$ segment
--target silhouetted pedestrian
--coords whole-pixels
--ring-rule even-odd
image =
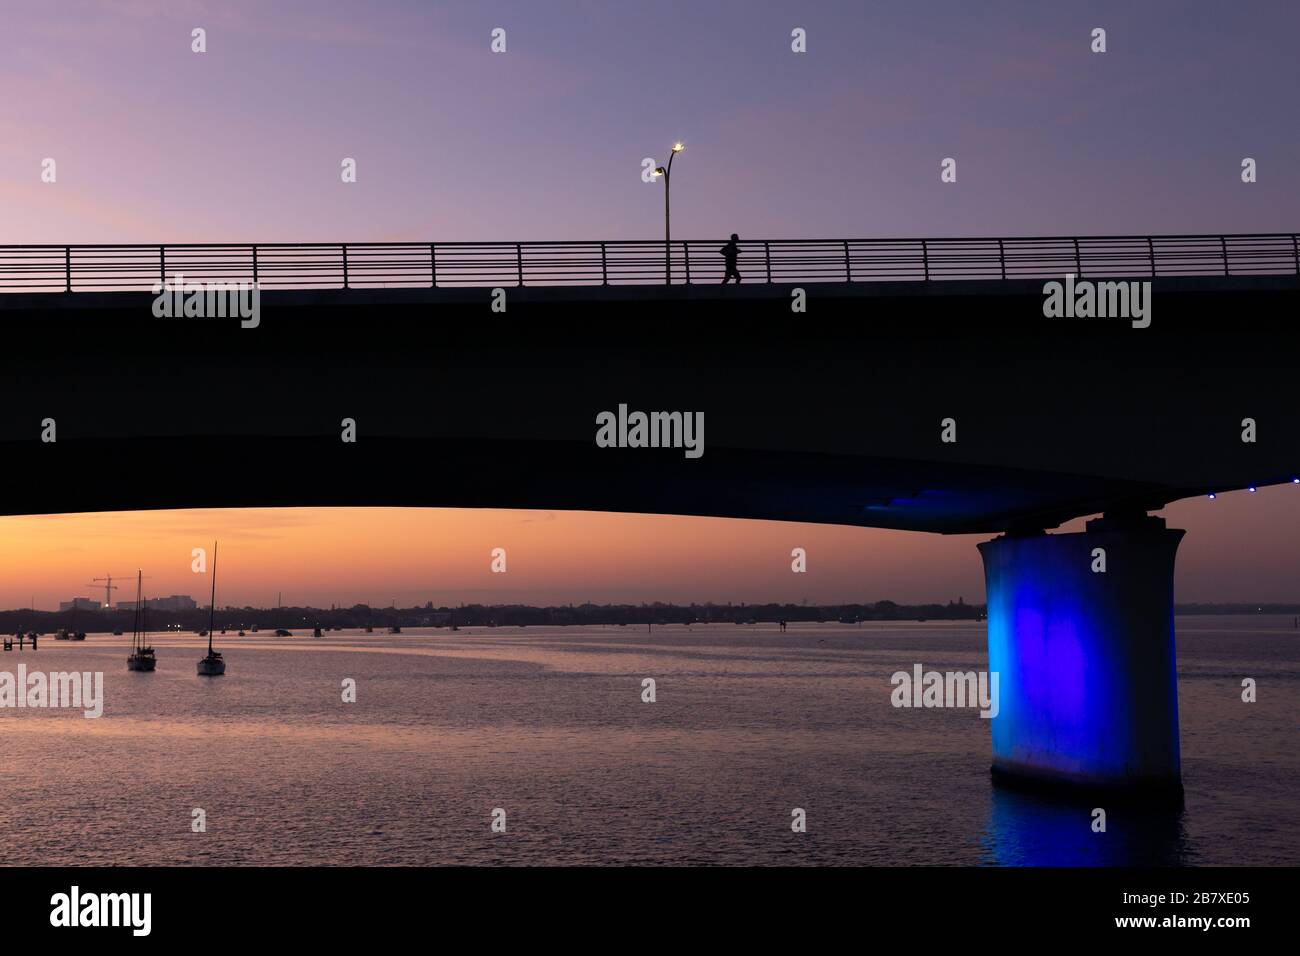
[[[739,253],[738,240],[738,234],[732,233],[729,242],[720,249],[720,254],[724,257],[725,273],[721,284],[726,284],[733,277],[738,285],[741,281],[741,276],[738,270],[738,257]]]

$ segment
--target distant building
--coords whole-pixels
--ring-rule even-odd
[[[102,606],[100,602],[84,597],[76,597],[70,601],[60,602],[59,611],[82,610],[100,610]]]
[[[147,600],[146,604],[149,609],[178,611],[196,609],[197,605],[193,598],[183,595],[173,595],[163,598],[152,598]]]
[[[197,608],[197,604],[191,597],[182,595],[174,595],[166,597],[146,599],[145,604],[147,610],[174,611],[193,610]],[[136,601],[119,601],[115,608],[119,610],[136,610]]]

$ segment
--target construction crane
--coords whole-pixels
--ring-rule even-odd
[[[113,584],[114,577],[110,574],[104,577],[94,578],[89,586],[96,587],[103,586],[105,591],[104,609],[111,609],[111,591],[119,589],[119,586]],[[123,576],[119,575],[118,580]]]
[[[111,591],[119,589],[117,585],[113,585],[113,576],[110,574],[106,576],[92,579],[91,587],[103,586],[105,591],[105,600],[103,605],[106,610],[111,608]]]

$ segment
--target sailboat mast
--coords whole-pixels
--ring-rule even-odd
[[[138,569],[137,588],[137,595],[135,605],[133,628],[132,654],[138,653],[140,643],[140,635],[142,627],[143,600],[142,595],[142,569]]]
[[[209,657],[213,652],[212,637],[213,633],[215,610],[215,584],[217,553],[217,542],[214,540],[212,574],[212,585],[210,609],[210,620],[208,632],[209,642]]]

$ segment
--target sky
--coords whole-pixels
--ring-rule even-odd
[[[672,170],[675,237],[806,238],[1294,231],[1300,221],[1300,124],[1295,123],[1300,5],[1290,0],[1094,2],[723,0],[473,2],[294,0],[0,0],[0,244],[122,242],[635,239],[662,235],[662,185],[641,181],[642,159],[663,162],[673,141],[687,144]],[[51,606],[74,595],[94,595],[90,578],[145,567],[150,594],[201,593],[189,571],[191,548],[223,539],[222,603],[271,605],[281,589],[287,603],[530,601],[982,600],[982,571],[972,538],[712,519],[552,513],[296,509],[0,519],[0,606]],[[1177,504],[1164,513],[1188,532],[1177,568],[1179,601],[1299,600],[1300,488],[1284,487]],[[487,571],[489,550],[508,548],[508,581]],[[791,575],[789,550],[808,548],[809,574]],[[941,160],[957,160],[957,182],[940,182]],[[1243,158],[1257,161],[1258,182],[1241,182]],[[792,29],[806,30],[807,53],[791,51]],[[206,53],[191,51],[193,29],[206,30]],[[342,182],[343,159],[356,160],[357,182]],[[1106,30],[1106,53],[1090,51],[1096,27]],[[41,182],[43,160],[55,159],[56,181]],[[506,52],[490,50],[495,28],[505,29]]]
[[[1300,218],[1300,127],[1292,120],[1300,77],[1300,5],[1288,0],[1089,2],[662,0],[653,4],[584,0],[436,2],[429,0],[98,0],[4,1],[0,10],[0,243],[615,239],[658,238],[662,225],[662,185],[641,182],[642,159],[663,162],[676,139],[688,145],[672,170],[675,237],[810,238],[1290,231]],[[1258,182],[1241,183],[1241,160],[1256,159]],[[944,158],[957,160],[957,182],[939,182]],[[357,182],[342,183],[342,159],[357,160]],[[191,52],[191,30],[205,29],[207,52]],[[795,27],[806,30],[807,53],[790,50]],[[1096,27],[1106,29],[1106,53],[1090,52]],[[40,181],[45,158],[56,160],[56,182]],[[506,30],[504,54],[489,48],[495,28]]]

